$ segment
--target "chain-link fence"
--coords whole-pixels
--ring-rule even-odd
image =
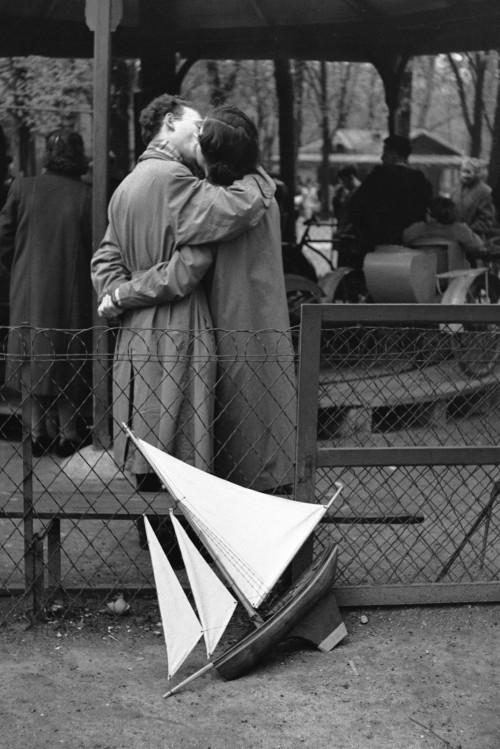
[[[39,612],[92,595],[101,604],[121,590],[131,596],[154,589],[152,572],[140,519],[144,512],[151,518],[174,566],[180,566],[167,519],[169,498],[129,443],[121,423],[130,426],[136,434],[193,464],[260,491],[294,494],[298,498],[322,503],[339,480],[344,486],[340,499],[316,536],[316,550],[333,542],[339,543],[338,590],[341,604],[498,599],[500,574],[499,511],[496,502],[500,422],[497,311],[484,309],[407,308],[345,305],[312,305],[305,310],[299,351],[293,351],[288,332],[206,331],[202,332],[99,329],[84,332],[8,329],[1,361],[0,419],[0,592],[3,598],[0,617],[30,609]]]
[[[338,600],[351,603],[392,603],[499,599],[500,590],[500,509],[495,502],[499,491],[500,383],[500,310],[495,306],[447,307],[443,306],[313,305],[304,308],[300,361],[299,412],[298,497],[324,502],[335,480],[343,484],[342,498],[332,518],[319,535],[320,546],[334,541],[339,544]]]
[[[135,435],[204,470],[215,470],[220,477],[269,493],[291,493],[293,487],[296,407],[296,357],[289,331],[185,331],[98,329],[81,332],[22,328],[6,330],[2,360],[0,447],[2,454],[0,482],[0,546],[1,592],[11,603],[7,610],[27,607],[41,613],[48,607],[73,601],[84,590],[104,598],[119,591],[146,591],[154,587],[142,516],[147,513],[174,565],[180,558],[168,521],[169,499],[155,474],[127,437],[122,424],[129,426]]]

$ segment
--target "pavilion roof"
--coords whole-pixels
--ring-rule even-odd
[[[396,55],[408,56],[498,47],[500,35],[500,0],[123,0],[123,18],[113,37],[114,56],[140,57],[142,51],[154,45],[160,50],[179,52],[184,58],[221,59],[261,59],[280,58],[371,61]],[[0,56],[36,54],[60,57],[90,57],[93,53],[93,36],[85,24],[85,0],[0,0]]]

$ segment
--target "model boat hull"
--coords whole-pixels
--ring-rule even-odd
[[[288,634],[332,587],[335,578],[337,555],[337,547],[333,547],[324,552],[303,574],[292,588],[277,605],[267,620],[258,628],[214,661],[213,665],[224,679],[229,680],[236,679],[250,670]]]

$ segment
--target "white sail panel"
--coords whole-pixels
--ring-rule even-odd
[[[201,625],[178,580],[147,518],[144,517],[149,549],[152,563],[167,652],[168,668],[168,679],[173,676],[193,649],[200,638],[202,633]]]
[[[207,650],[207,657],[211,656],[227,626],[237,605],[236,601],[200,554],[175,516],[171,512],[171,517],[198,611],[201,622]]]
[[[323,515],[326,508],[319,505],[294,501],[265,494],[233,484],[190,466],[143,441],[134,437],[135,442],[153,468],[199,529],[203,538],[208,542],[227,572],[254,607],[259,606]]]

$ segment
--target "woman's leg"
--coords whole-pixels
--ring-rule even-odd
[[[31,430],[32,452],[35,457],[40,457],[49,451],[52,443],[52,439],[48,434],[46,424],[48,413],[48,409],[46,406],[47,399],[40,396],[33,396],[31,406]]]
[[[77,424],[78,414],[74,404],[70,400],[63,396],[60,396],[57,402],[57,407],[59,427],[59,432],[62,439],[74,442],[79,442],[79,436],[77,428]]]

